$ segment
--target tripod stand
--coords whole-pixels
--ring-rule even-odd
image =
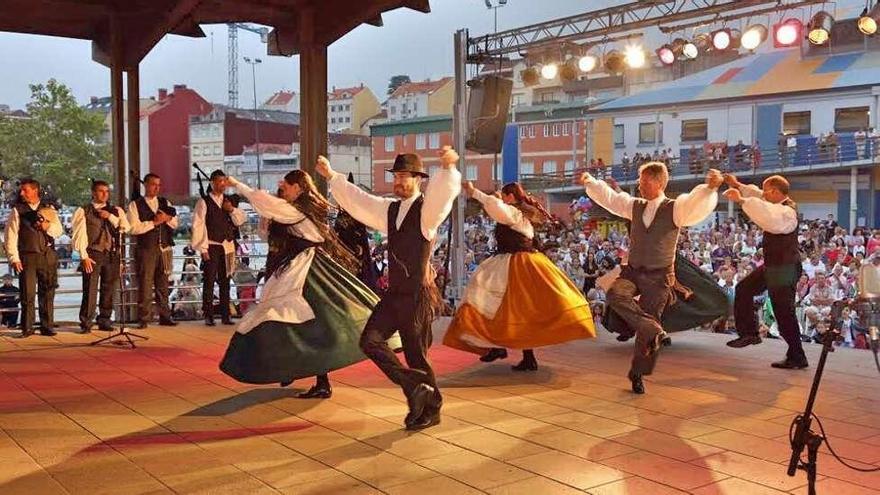
[[[116,241],[117,247],[116,251],[118,258],[118,287],[120,291],[120,302],[119,309],[116,313],[116,320],[115,324],[119,326],[116,332],[106,337],[93,342],[89,345],[97,345],[108,342],[118,345],[128,345],[132,349],[136,347],[133,337],[137,339],[148,340],[149,338],[129,331],[125,323],[124,311],[125,305],[125,289],[123,281],[123,277],[125,268],[124,249],[122,241],[122,229],[117,229]],[[121,337],[125,340],[113,341]]]

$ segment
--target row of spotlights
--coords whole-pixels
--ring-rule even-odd
[[[563,64],[553,63],[542,64],[539,69],[535,67],[528,67],[521,72],[521,77],[525,85],[529,86],[537,84],[540,77],[549,80],[559,77],[566,80],[573,80],[577,78],[578,72],[588,73],[600,66],[600,60],[596,55],[589,54],[580,57],[570,59]],[[640,68],[646,66],[647,58],[643,49],[636,45],[626,46],[623,53],[617,50],[612,50],[605,55],[604,63],[607,70],[617,73],[621,72],[626,68]]]

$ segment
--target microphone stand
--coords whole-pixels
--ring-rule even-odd
[[[136,348],[135,342],[132,338],[143,340],[148,340],[149,338],[129,331],[126,326],[124,314],[125,302],[125,287],[123,281],[123,277],[125,265],[122,228],[118,228],[116,234],[118,265],[119,274],[118,277],[118,286],[120,294],[119,308],[116,313],[116,320],[115,325],[119,325],[117,331],[106,337],[98,340],[91,343],[91,345],[98,345],[107,342],[117,345],[127,345],[132,349]],[[113,341],[118,338],[121,338],[125,340]]]

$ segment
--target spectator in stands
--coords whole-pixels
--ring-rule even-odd
[[[817,273],[825,274],[827,272],[825,264],[821,260],[818,252],[814,251],[807,260],[802,263],[804,273],[807,273],[808,278],[812,280],[816,278]]]
[[[832,304],[837,299],[837,295],[831,286],[828,282],[824,271],[817,271],[815,275],[815,281],[804,301],[805,306],[804,313],[807,325],[807,334],[815,339],[820,332],[821,334],[820,325],[830,314]]]
[[[866,149],[867,133],[864,128],[860,128],[854,135],[855,146],[856,150],[856,159],[862,159],[867,158]]]

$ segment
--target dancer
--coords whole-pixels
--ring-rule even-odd
[[[280,383],[282,387],[290,385],[295,379],[317,376],[315,385],[299,398],[330,398],[332,394],[328,373],[366,359],[358,345],[361,332],[378,298],[350,272],[357,268],[356,260],[341,244],[327,222],[331,206],[318,191],[311,177],[300,169],[288,173],[279,183],[278,197],[252,188],[230,176],[228,182],[238,190],[261,216],[269,220],[268,232],[269,250],[266,265],[266,280],[259,303],[242,317],[220,365],[221,370],[239,381],[257,384]]]
[[[344,210],[339,210],[334,225],[334,229],[340,240],[347,249],[352,252],[359,262],[358,278],[373,291],[377,290],[378,275],[373,267],[369,237],[366,226],[356,220]],[[348,173],[348,182],[354,184],[353,173]]]
[[[624,192],[616,192],[605,182],[596,180],[588,173],[582,173],[578,179],[592,200],[610,212],[631,221],[629,258],[618,279],[614,281],[607,295],[609,305],[637,333],[631,368],[628,374],[634,394],[644,394],[645,390],[642,376],[652,374],[662,341],[667,336],[661,324],[661,318],[666,308],[675,302],[676,279],[674,270],[679,232],[680,228],[698,224],[714,210],[717,204],[717,189],[723,182],[723,176],[715,169],[710,170],[703,185],[698,185],[692,192],[680,195],[674,200],[667,198],[664,193],[668,180],[668,172],[664,163],[649,162],[639,167],[639,190],[642,198],[635,198]]]
[[[390,171],[394,176],[394,192],[396,200],[374,196],[347,182],[344,175],[333,172],[327,159],[319,156],[317,172],[328,180],[335,199],[356,219],[371,228],[388,234],[390,290],[382,298],[368,322],[361,339],[361,348],[392,381],[400,386],[407,398],[409,412],[404,422],[409,430],[423,429],[439,423],[442,398],[436,384],[434,373],[425,355],[432,341],[431,324],[442,305],[442,298],[436,286],[430,261],[437,230],[449,213],[461,187],[461,176],[455,166],[460,156],[447,145],[439,153],[440,169],[430,181],[424,196],[419,191],[421,180],[428,177],[421,158],[414,154],[398,154]],[[408,367],[402,365],[385,341],[395,330],[399,330]]]
[[[796,204],[789,198],[789,183],[783,176],[775,175],[764,180],[762,189],[752,185],[743,185],[733,174],[727,174],[724,181],[730,188],[723,195],[730,200],[740,204],[744,213],[764,231],[762,245],[765,262],[736,284],[734,305],[735,327],[740,337],[727,343],[729,347],[738,348],[761,343],[754,305],[754,297],[767,290],[777,322],[780,334],[789,346],[784,360],[772,363],[772,367],[786,369],[805,369],[808,364],[803,348],[795,309],[796,287],[802,269],[798,238],[798,221]]]
[[[539,368],[532,348],[578,339],[595,337],[595,328],[589,304],[575,285],[542,253],[537,250],[534,226],[550,219],[550,214],[517,183],[506,184],[501,191],[501,198],[487,195],[476,189],[471,182],[465,182],[464,187],[466,194],[480,202],[489,216],[496,222],[495,235],[497,246],[497,254],[481,263],[470,279],[463,301],[445,335],[444,344],[457,349],[482,355],[481,360],[487,362],[508,357],[506,348],[523,349],[523,360],[511,368],[515,371],[535,371]]]

